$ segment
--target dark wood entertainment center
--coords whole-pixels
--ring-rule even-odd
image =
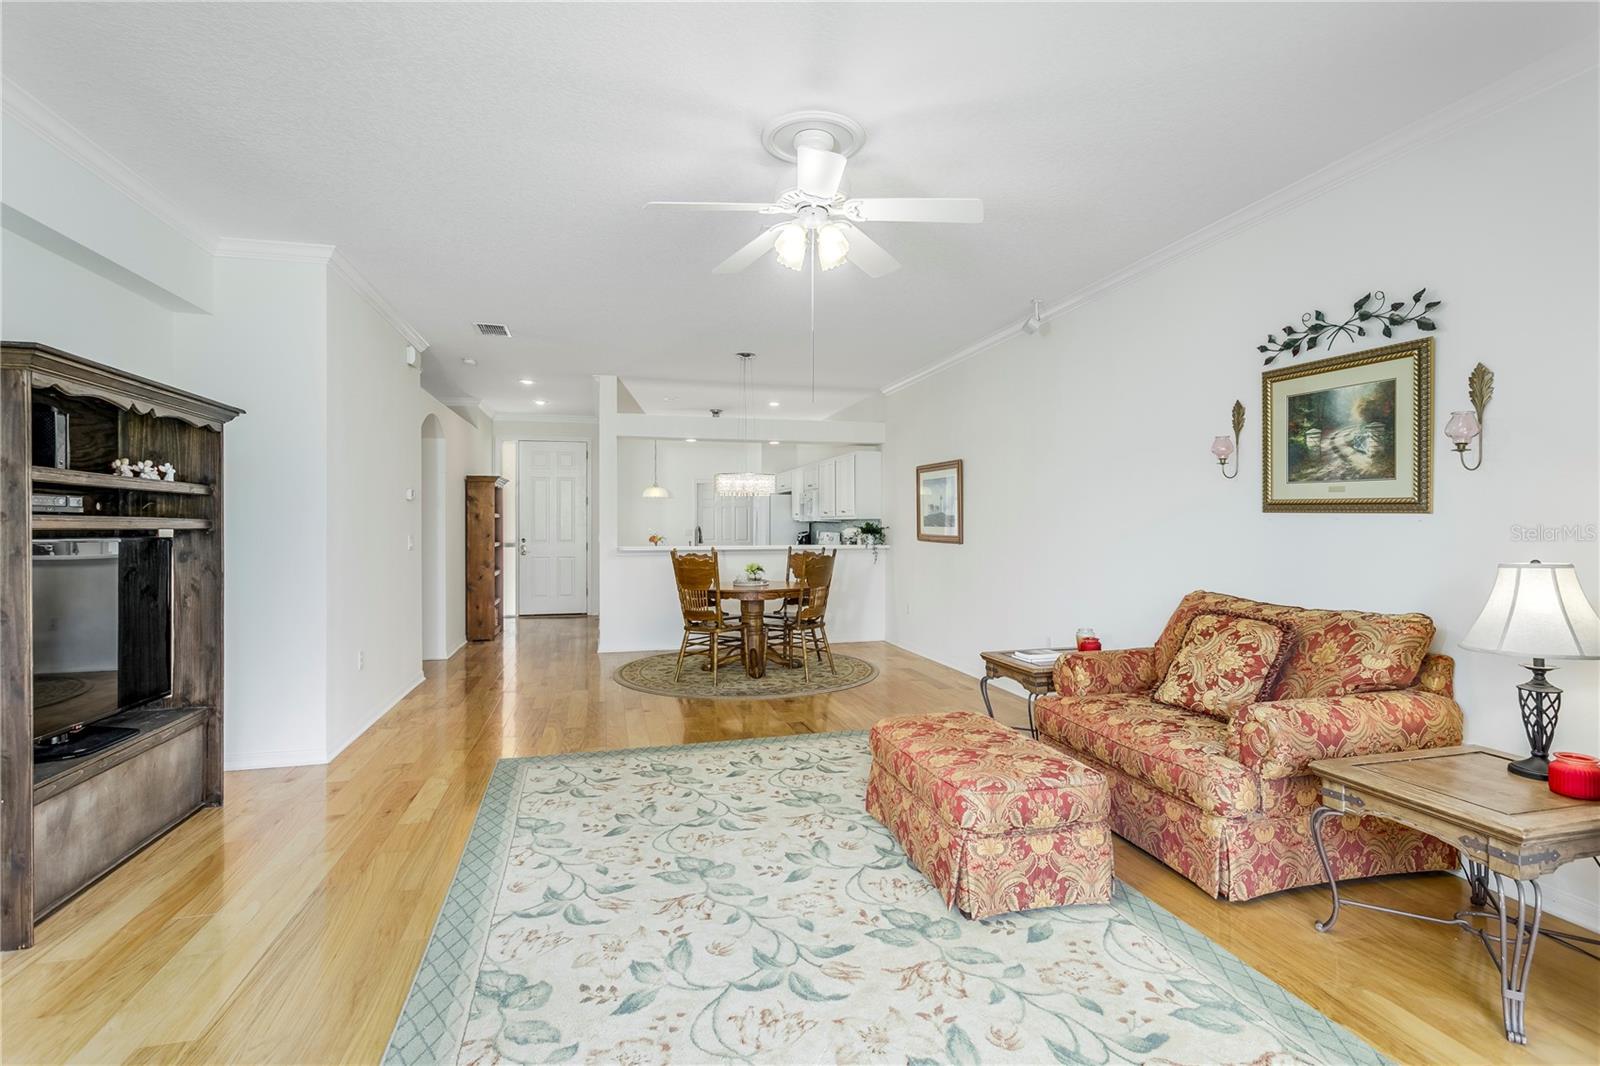
[[[37,343],[0,343],[0,845],[0,949],[30,947],[36,922],[196,811],[222,802],[223,654],[222,427],[243,411]],[[171,531],[171,695],[104,721],[133,731],[124,740],[89,755],[34,764],[32,544],[35,539],[119,536],[139,532]],[[70,416],[70,468],[32,465],[33,400],[41,398]],[[124,477],[110,472],[119,457],[173,463],[181,480],[161,481]],[[35,512],[34,493],[81,495],[82,513]]]

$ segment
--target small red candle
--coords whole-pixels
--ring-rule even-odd
[[[1101,650],[1101,642],[1092,628],[1081,628],[1076,632],[1077,650],[1081,652],[1097,651]]]

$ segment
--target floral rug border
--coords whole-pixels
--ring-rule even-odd
[[[663,658],[675,659],[677,653],[669,651],[638,656],[616,667],[611,674],[612,682],[633,691],[676,699],[711,700],[776,700],[803,699],[840,692],[871,683],[880,676],[877,667],[863,659],[837,652],[834,658],[842,663],[848,662],[865,669],[865,675],[841,682],[817,665],[813,667],[813,681],[802,683],[803,687],[788,691],[779,689],[748,691],[730,690],[694,691],[676,691],[662,687],[654,687],[627,678],[624,672],[646,660]],[[721,668],[724,673],[730,670],[737,671],[736,681],[760,683],[744,675],[742,664],[733,663]],[[745,743],[741,740],[708,743]],[[773,738],[750,738],[764,740]]]
[[[482,799],[474,825],[382,1060],[386,1064],[429,1064],[455,1061],[502,879],[514,824],[515,783],[522,765],[677,751],[689,746],[700,750],[803,742],[814,737],[866,736],[864,730],[741,739],[686,745],[666,745],[499,759]],[[1391,1065],[1393,1061],[1133,888],[1115,880],[1112,905],[1249,1007],[1257,1009],[1303,1039],[1305,1048],[1339,1063]]]

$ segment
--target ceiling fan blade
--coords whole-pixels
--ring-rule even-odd
[[[780,209],[769,203],[703,202],[667,202],[655,201],[644,204],[646,209],[657,209],[662,208],[695,211],[761,212],[774,213]]]
[[[840,153],[802,146],[797,149],[797,187],[801,192],[826,200],[832,200],[838,192],[848,158]]]
[[[981,199],[969,198],[867,198],[847,201],[843,206],[843,212],[854,221],[969,223],[983,222],[983,204]]]
[[[849,247],[846,259],[871,277],[877,278],[898,270],[901,264],[857,227],[846,223],[837,223],[844,231]]]
[[[778,227],[774,226],[767,229],[713,269],[714,274],[730,274],[744,270],[771,250],[776,240]]]

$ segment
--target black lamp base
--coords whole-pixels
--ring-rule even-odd
[[[1532,673],[1530,680],[1518,686],[1519,707],[1530,747],[1530,754],[1528,758],[1508,763],[1507,770],[1512,774],[1535,780],[1547,781],[1549,774],[1548,758],[1559,716],[1562,690],[1548,682],[1547,675],[1553,668],[1547,666],[1544,659],[1536,657],[1531,664],[1524,664]]]
[[[1507,768],[1509,773],[1526,778],[1543,781],[1548,780],[1549,772],[1549,764],[1548,759],[1536,756],[1531,756],[1527,758],[1508,763]]]

